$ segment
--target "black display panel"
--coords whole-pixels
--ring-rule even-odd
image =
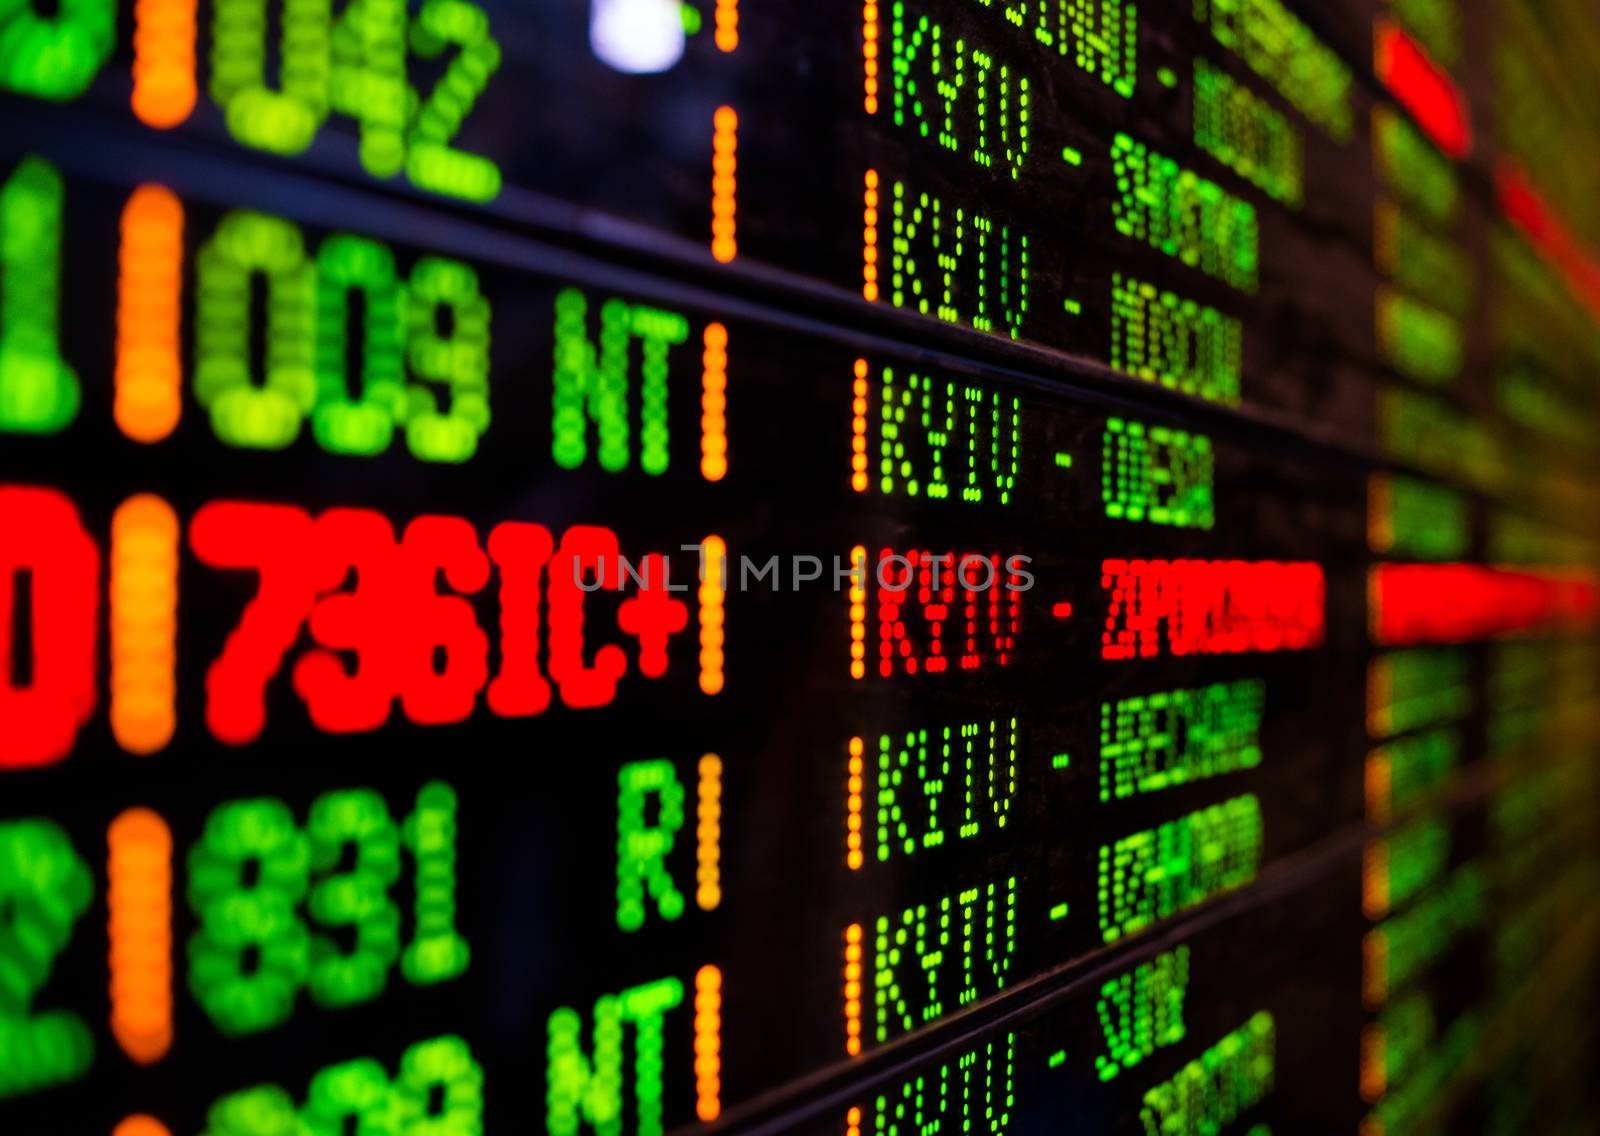
[[[848,7],[614,0],[550,3],[91,0],[0,14],[0,1107],[7,1131],[276,1136],[280,1133],[1167,1133],[1583,1131],[1592,1121],[1596,687],[1593,369],[1600,360],[1600,220],[1569,165],[1595,170],[1586,14],[1577,6],[1340,3],[915,0]]]

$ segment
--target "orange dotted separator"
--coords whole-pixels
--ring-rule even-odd
[[[864,108],[867,114],[876,114],[878,109],[879,42],[880,32],[878,20],[879,12],[877,3],[869,1],[863,7]]]
[[[698,592],[700,688],[705,695],[714,696],[721,692],[725,683],[725,605],[726,583],[723,577],[728,547],[722,538],[711,534],[702,541],[704,573]]]
[[[146,808],[130,808],[119,815],[108,828],[108,920],[111,1032],[128,1057],[142,1065],[154,1064],[167,1054],[173,1041],[172,938],[172,840],[169,827],[161,816]],[[135,1116],[117,1128],[117,1136],[125,1136],[123,1127],[140,1119]],[[139,1134],[155,1130],[136,1126],[130,1132]]]
[[[113,1131],[112,1136],[171,1136],[169,1129],[159,1121],[147,1115],[130,1115],[119,1123]]]
[[[128,752],[145,756],[160,751],[171,741],[176,725],[176,626],[180,525],[174,509],[160,497],[140,493],[119,506],[112,519],[109,589],[110,609],[110,725],[119,744]]]
[[[703,337],[702,376],[702,447],[701,474],[707,481],[721,481],[728,471],[728,452],[726,410],[726,397],[729,336],[726,327],[721,322],[712,322],[706,327]]]
[[[864,777],[864,743],[861,737],[851,737],[849,744],[847,787],[847,832],[846,836],[847,854],[846,861],[850,870],[859,870],[864,863],[862,830],[863,826],[862,813]]]
[[[169,129],[186,121],[196,104],[196,0],[137,0],[134,9],[134,20],[131,106],[138,120],[152,127]]]
[[[852,576],[849,595],[850,605],[851,640],[850,651],[851,658],[850,671],[852,679],[859,680],[864,678],[866,671],[865,665],[867,552],[865,547],[859,545],[852,548],[851,555]]]
[[[710,911],[718,908],[722,896],[720,885],[720,843],[721,837],[722,761],[718,755],[709,753],[702,756],[698,766],[696,899],[700,910]]]
[[[150,443],[168,438],[176,427],[181,413],[180,307],[183,258],[184,207],[174,193],[159,185],[142,185],[131,194],[121,216],[113,417],[124,434],[135,441]]]
[[[733,53],[739,44],[739,15],[738,0],[717,0],[714,19],[715,23],[714,41],[719,50],[725,53]]]
[[[851,485],[853,490],[859,493],[867,491],[869,484],[868,470],[869,464],[867,435],[868,387],[868,363],[864,358],[855,361],[852,410],[852,428]]]
[[[863,295],[869,301],[875,301],[879,298],[878,233],[879,178],[876,170],[869,169],[865,173],[863,247]]]
[[[862,928],[860,924],[851,924],[845,931],[844,1003],[846,1030],[846,1051],[851,1057],[861,1053],[861,1024]]]
[[[720,1115],[720,1071],[722,976],[719,967],[708,965],[700,968],[695,978],[695,1065],[697,1100],[697,1116],[702,1121],[712,1121]]]
[[[721,263],[730,263],[737,256],[736,225],[736,161],[738,117],[732,106],[722,106],[714,114],[714,125],[712,199],[712,235],[711,250],[714,258]]]

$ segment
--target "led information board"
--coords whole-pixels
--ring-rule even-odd
[[[1583,5],[1445,0],[918,0],[752,5],[733,0],[68,0],[0,6],[0,1132],[165,1136],[769,1133],[1506,1134],[1593,1126],[1599,725],[1600,74]]]

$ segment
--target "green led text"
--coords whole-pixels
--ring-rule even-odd
[[[620,1136],[625,1130],[637,1136],[660,1136],[663,1130],[663,1031],[665,1015],[680,1005],[684,995],[683,984],[675,978],[665,978],[597,999],[594,1007],[592,1045],[586,1054],[581,1041],[582,1020],[577,1010],[564,1006],[551,1014],[548,1021],[546,1130],[552,1136],[575,1136],[585,1123],[602,1136]],[[625,1027],[632,1027],[635,1033],[634,1085],[635,1123],[625,1129],[624,1101]]]
[[[1275,1073],[1275,1024],[1271,1014],[1259,1011],[1244,1025],[1224,1036],[1170,1079],[1146,1092],[1140,1114],[1145,1136],[1205,1136],[1220,1132],[1271,1094]]]
[[[1210,439],[1203,435],[1111,417],[1103,433],[1102,460],[1102,498],[1107,517],[1137,522],[1141,521],[1178,528],[1212,529],[1214,522],[1214,461]]]
[[[1029,242],[1027,236],[970,209],[950,205],[932,194],[912,192],[903,181],[892,181],[890,196],[890,286],[887,292],[892,303],[947,322],[1013,338],[1020,338],[1028,308],[1029,270]]]
[[[948,838],[968,839],[991,827],[1003,830],[1011,813],[1018,786],[1017,721],[1004,719],[879,735],[877,748],[876,859],[882,862],[942,845]]]
[[[876,478],[867,477],[884,494],[979,503],[986,501],[1008,504],[1017,481],[1021,447],[1021,403],[1018,398],[988,391],[975,384],[910,373],[898,374],[892,367],[880,369],[876,412],[868,405],[868,430],[875,417],[878,437]]]
[[[1132,697],[1102,704],[1100,736],[1100,800],[1105,801],[1150,793],[1258,766],[1261,761],[1260,730],[1265,698],[1265,683],[1257,678]]]
[[[1106,1045],[1106,1053],[1096,1057],[1095,1066],[1100,1081],[1112,1080],[1122,1071],[1132,1069],[1159,1049],[1177,1044],[1187,1036],[1182,1012],[1189,976],[1189,948],[1180,946],[1176,951],[1167,952],[1102,985],[1096,1009]]]
[[[966,889],[930,904],[918,904],[876,919],[871,937],[873,1003],[876,1011],[871,1035],[880,1043],[925,1026],[1004,987],[1016,945],[1016,879]]]
[[[1112,366],[1135,377],[1189,395],[1231,406],[1240,404],[1243,357],[1243,330],[1241,322],[1212,308],[1118,274],[1113,274],[1111,352]]]
[[[1103,940],[1110,943],[1141,931],[1170,916],[1254,881],[1263,853],[1263,824],[1259,800],[1250,793],[1101,846],[1098,859],[1099,922]]]
[[[1113,139],[1111,154],[1118,192],[1113,201],[1114,225],[1119,234],[1148,245],[1240,290],[1253,293],[1257,286],[1259,266],[1259,224],[1254,206],[1120,132]]]
[[[685,316],[612,298],[599,307],[599,347],[588,337],[589,299],[576,288],[565,289],[556,297],[552,410],[552,457],[560,468],[575,469],[583,465],[589,454],[589,423],[593,423],[597,437],[596,460],[607,473],[627,470],[632,460],[630,355],[634,340],[639,343],[638,423],[640,468],[648,475],[660,475],[668,469],[668,385],[670,349],[687,341],[690,328]]]
[[[1296,208],[1301,204],[1304,190],[1303,145],[1299,130],[1270,104],[1222,70],[1197,57],[1194,67],[1194,95],[1193,124],[1195,144],[1278,201]]]

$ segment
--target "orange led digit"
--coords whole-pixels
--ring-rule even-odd
[[[143,493],[124,502],[113,516],[109,591],[110,611],[110,718],[113,734],[126,751],[144,756],[159,751],[169,743],[176,725],[175,696],[177,581],[180,526],[173,508],[159,497]]]
[[[197,89],[195,77],[196,0],[137,0],[134,10],[134,45],[132,108],[140,121],[152,127],[167,129],[183,123],[190,115],[196,103]]]
[[[879,178],[876,170],[868,169],[865,175],[864,209],[863,218],[863,296],[869,301],[875,301],[879,298],[878,247],[878,232],[877,228],[879,196],[878,191]]]
[[[131,194],[122,214],[117,320],[114,417],[125,436],[146,443],[164,440],[176,428],[181,412],[180,309],[183,257],[184,209],[174,193],[159,185],[142,185]]]
[[[119,815],[108,828],[108,934],[112,1033],[125,1053],[138,1064],[150,1065],[165,1056],[173,1042],[172,945],[172,838],[169,827],[159,814],[144,808],[130,808]],[[137,1118],[131,1118],[116,1130],[119,1135]],[[130,1131],[151,1131],[148,1126]]]
[[[724,631],[726,582],[723,577],[726,563],[727,548],[723,538],[711,535],[702,542],[703,568],[704,577],[699,586],[698,596],[700,651],[700,687],[707,696],[721,693],[724,683]]]
[[[737,47],[739,42],[738,25],[739,21],[738,0],[717,0],[715,14],[715,25],[714,42],[723,53],[732,53]]]
[[[862,1113],[859,1107],[853,1106],[848,1110],[846,1118],[846,1136],[860,1136],[861,1128]]]
[[[706,327],[703,338],[704,348],[702,359],[702,448],[701,473],[707,481],[720,481],[728,471],[726,424],[726,403],[728,331],[721,322],[712,322]]]
[[[846,1030],[846,1051],[852,1057],[861,1053],[861,1024],[862,926],[857,923],[849,926],[845,933],[845,948],[844,987]]]
[[[721,897],[720,873],[722,762],[719,756],[709,753],[702,756],[699,763],[697,843],[696,900],[700,910],[711,911],[719,907]]]
[[[702,1121],[712,1121],[720,1115],[720,1098],[721,999],[722,976],[719,967],[708,965],[700,968],[695,978],[695,1040],[694,1044],[698,1118]]]
[[[852,870],[860,870],[864,859],[862,849],[862,820],[863,760],[864,744],[861,737],[851,737],[848,748],[847,807],[847,865]]]
[[[738,116],[731,106],[722,106],[715,112],[712,199],[712,255],[721,263],[731,262],[737,254],[736,229],[736,157]]]

